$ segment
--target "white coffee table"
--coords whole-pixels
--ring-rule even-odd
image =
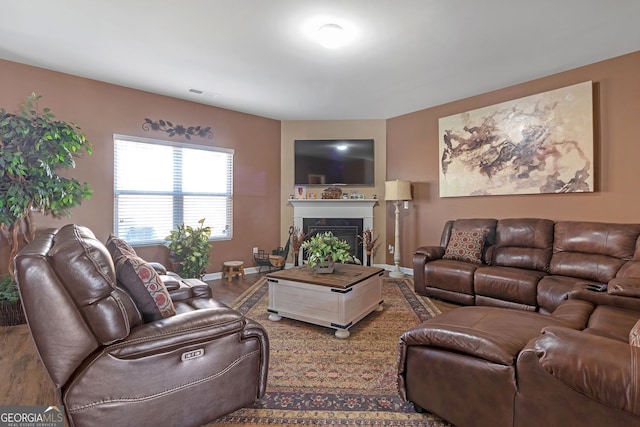
[[[267,274],[269,286],[269,299],[268,308],[270,320],[277,321],[284,317],[336,329],[335,336],[339,338],[346,338],[350,336],[349,328],[374,310],[378,311],[382,310],[382,278],[384,269],[350,264],[337,264],[334,272],[329,274],[317,274],[306,266],[291,268]]]

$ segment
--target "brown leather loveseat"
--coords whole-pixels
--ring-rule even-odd
[[[401,398],[414,403],[417,411],[425,410],[436,414],[458,426],[598,426],[611,425],[640,426],[640,226],[596,223],[554,223],[551,253],[547,254],[549,237],[536,233],[536,224],[548,230],[547,220],[507,220],[509,232],[500,229],[500,221],[496,221],[496,236],[486,236],[488,243],[482,251],[483,263],[476,266],[471,274],[462,261],[453,260],[455,265],[435,274],[437,266],[421,265],[423,277],[416,271],[416,289],[423,285],[433,293],[448,286],[441,295],[454,295],[479,305],[454,308],[406,331],[400,338],[398,362],[398,384]],[[435,256],[438,252],[434,247],[417,250],[416,257]],[[538,264],[549,258],[548,270],[521,268]],[[608,287],[603,292],[591,290],[590,285],[607,283]],[[443,281],[448,273],[455,285],[431,281],[435,276]],[[485,227],[484,219],[457,223]],[[464,281],[469,278],[482,281],[478,287]]]
[[[112,237],[106,247],[86,227],[68,225],[58,229],[41,233],[15,257],[16,277],[29,328],[41,359],[60,396],[69,424],[73,426],[199,426],[242,407],[252,404],[265,393],[268,365],[268,337],[261,325],[211,298],[211,289],[201,281],[165,276],[170,292],[150,265],[136,256],[132,248]]]
[[[549,219],[527,218],[508,219],[461,219],[448,221],[444,227],[439,246],[420,247],[414,252],[413,261],[415,291],[420,294],[468,305],[484,305],[514,308],[545,313],[552,313],[568,295],[576,283],[603,284],[631,274],[627,261],[633,258],[640,230],[640,224],[622,224],[564,221],[555,222]],[[456,247],[453,241],[456,237],[459,243]]]

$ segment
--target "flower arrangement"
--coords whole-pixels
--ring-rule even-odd
[[[367,265],[371,266],[371,256],[373,252],[377,249],[377,244],[380,234],[373,239],[373,234],[371,229],[367,228],[367,229],[363,230],[362,235],[358,235],[358,238],[364,243],[367,259]]]
[[[298,258],[299,252],[306,236],[306,235],[299,227],[294,227],[291,236],[291,240],[292,254],[295,266],[299,265],[298,264]]]

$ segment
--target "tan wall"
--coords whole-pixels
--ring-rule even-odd
[[[635,53],[492,92],[394,118],[387,120],[387,176],[414,182],[414,200],[409,211],[405,213],[401,229],[402,265],[411,268],[411,255],[418,246],[438,243],[444,223],[449,219],[475,217],[539,217],[557,220],[578,220],[640,223],[640,188],[638,184],[638,161],[640,154],[638,123],[640,116],[640,51]],[[589,80],[594,82],[595,140],[595,174],[596,192],[589,193],[439,198],[438,118],[562,87]],[[393,237],[393,219],[389,216],[386,230],[388,239]],[[392,262],[389,255],[386,262]]]
[[[281,239],[286,242],[289,227],[293,225],[293,207],[287,201],[294,189],[294,153],[293,144],[295,139],[312,139],[373,138],[375,142],[375,187],[344,187],[343,191],[357,190],[368,198],[377,195],[380,201],[374,208],[374,235],[380,235],[380,250],[374,255],[373,263],[384,263],[385,235],[384,231],[385,227],[384,184],[386,173],[385,169],[386,159],[386,120],[345,120],[343,121],[288,121],[282,122],[281,131],[281,163],[282,167],[280,201],[281,205]],[[314,191],[320,196],[322,189],[327,187],[314,187]]]
[[[79,180],[88,182],[95,193],[93,197],[74,209],[70,218],[56,219],[41,216],[36,218],[36,225],[40,228],[60,225],[71,222],[82,224],[91,228],[99,239],[104,240],[113,229],[113,134],[119,134],[177,141],[181,139],[160,132],[147,132],[140,128],[145,118],[170,120],[178,124],[211,126],[214,136],[212,140],[195,137],[187,142],[235,149],[234,164],[234,235],[232,240],[215,242],[210,258],[209,272],[221,271],[221,263],[225,260],[244,260],[247,265],[253,265],[252,246],[271,248],[280,241],[280,201],[274,195],[280,191],[280,122],[273,120],[189,102],[0,60],[0,106],[14,113],[33,91],[43,96],[42,106],[49,106],[59,119],[77,122],[93,145],[93,155],[82,157],[71,174]],[[150,260],[165,262],[166,250],[163,246],[137,248],[140,255]]]

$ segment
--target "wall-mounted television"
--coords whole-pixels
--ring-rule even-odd
[[[374,139],[336,139],[334,140],[294,140],[294,163],[295,185],[336,185],[369,186],[375,185],[374,166]]]

